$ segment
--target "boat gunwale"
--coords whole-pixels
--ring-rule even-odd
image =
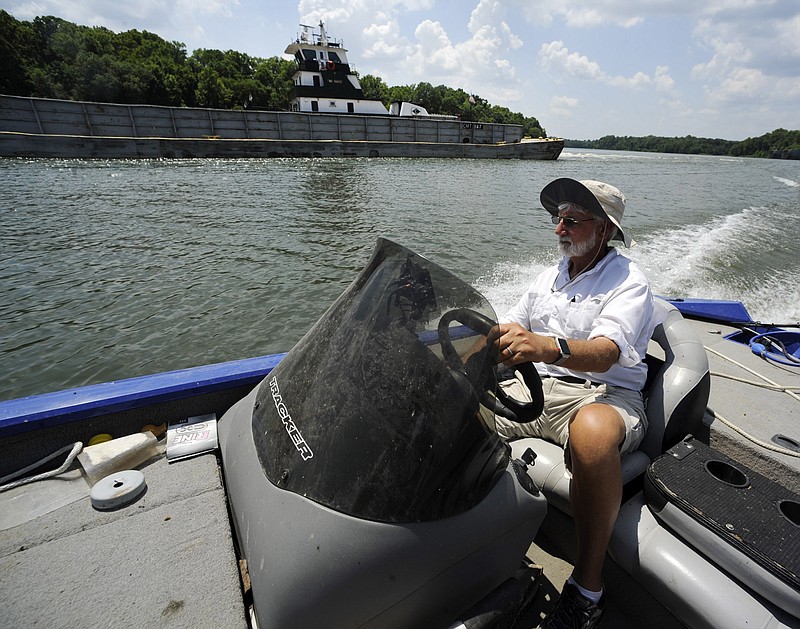
[[[19,398],[0,402],[0,438],[98,416],[145,407],[157,403],[168,402],[248,385],[253,386],[269,374],[285,355],[284,352],[260,357],[244,359],[141,376]]]

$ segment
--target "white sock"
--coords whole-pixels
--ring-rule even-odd
[[[572,576],[570,576],[567,582],[571,584],[577,588],[581,594],[583,596],[595,604],[599,602],[602,597],[603,593],[603,589],[597,592],[586,589],[576,582]]]

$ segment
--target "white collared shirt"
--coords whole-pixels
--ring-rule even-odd
[[[619,360],[607,372],[580,372],[541,363],[535,363],[541,375],[561,376],[568,375],[640,391],[644,387],[647,368],[643,361],[654,326],[653,315],[653,298],[646,277],[631,260],[612,248],[593,268],[571,280],[568,273],[569,259],[564,257],[558,265],[548,268],[539,275],[517,304],[499,320],[505,323],[516,322],[534,333],[570,339],[588,339],[604,337],[614,341],[620,350]]]

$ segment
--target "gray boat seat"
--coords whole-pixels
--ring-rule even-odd
[[[675,306],[657,297],[655,303],[655,318],[657,324],[652,335],[647,357],[648,373],[645,394],[648,429],[639,449],[622,457],[622,476],[624,485],[629,486],[640,480],[651,461],[688,434],[697,434],[707,405],[710,391],[710,375],[707,355],[700,339]],[[571,476],[565,465],[562,447],[539,438],[522,438],[510,442],[513,457],[520,458],[530,447],[536,454],[535,463],[528,468],[528,474],[547,499],[549,504],[571,516],[570,491]]]

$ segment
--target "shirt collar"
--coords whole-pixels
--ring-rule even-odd
[[[554,285],[555,290],[562,290],[568,286],[575,284],[584,278],[589,277],[597,273],[610,263],[619,253],[615,247],[611,247],[609,251],[598,262],[595,266],[572,279],[569,278],[569,265],[570,261],[568,257],[564,257],[559,261],[557,274]]]

